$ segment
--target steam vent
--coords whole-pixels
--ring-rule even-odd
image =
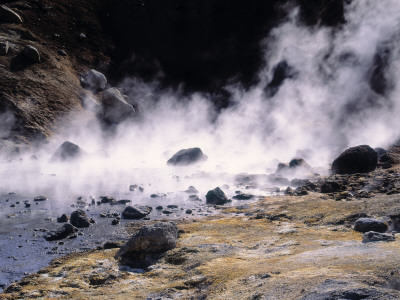
[[[400,299],[400,0],[394,0],[70,0],[2,0],[0,4],[0,299],[114,299],[261,300]]]

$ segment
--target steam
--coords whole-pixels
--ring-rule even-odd
[[[226,183],[232,184],[234,175],[241,173],[269,174],[274,172],[278,162],[286,162],[297,156],[304,158],[312,166],[327,171],[333,158],[347,147],[366,143],[374,147],[387,147],[399,138],[400,88],[397,83],[400,73],[400,2],[396,0],[355,0],[346,5],[346,23],[339,28],[306,27],[300,24],[296,7],[291,11],[286,22],[276,27],[260,46],[265,48],[265,68],[259,73],[259,84],[246,91],[238,84],[226,87],[232,94],[233,106],[220,112],[215,111],[208,98],[201,94],[184,95],[178,91],[160,91],[155,84],[146,84],[136,78],[126,78],[119,87],[142,107],[141,119],[131,122],[126,122],[115,128],[113,134],[107,134],[96,120],[97,105],[89,96],[85,101],[88,110],[78,117],[75,125],[61,131],[59,137],[38,152],[38,160],[25,159],[21,162],[13,164],[12,178],[6,176],[2,186],[36,193],[50,191],[62,198],[66,191],[70,194],[85,194],[118,193],[119,197],[134,197],[128,191],[129,184],[141,184],[146,192],[141,199],[148,197],[149,193],[181,191],[194,184],[204,195],[207,190]],[[206,163],[182,168],[167,167],[166,162],[177,150],[199,146],[208,157]],[[65,139],[75,143],[91,155],[73,163],[48,164],[49,157]],[[291,72],[273,92],[269,91],[277,66],[282,62]],[[234,193],[232,187],[228,193]]]

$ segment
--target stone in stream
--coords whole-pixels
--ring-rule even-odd
[[[218,187],[217,186],[214,190],[210,190],[206,195],[206,203],[208,204],[223,205],[229,201],[229,200],[223,191]]]
[[[363,243],[371,242],[388,241],[395,241],[396,238],[395,235],[387,233],[383,233],[371,231],[370,231],[363,233]]]
[[[127,206],[123,212],[122,213],[123,218],[128,219],[139,219],[143,218],[149,214],[151,213],[152,209],[151,207],[145,206],[133,205],[135,206]]]
[[[346,174],[365,173],[373,171],[376,169],[378,160],[378,153],[373,150],[370,146],[366,145],[359,145],[361,146],[352,147],[346,150],[335,159],[332,164],[332,174]]]
[[[101,203],[104,204],[110,204],[115,202],[116,201],[113,197],[109,196],[101,196],[100,199],[101,199]]]
[[[120,259],[122,263],[137,267],[146,267],[152,264],[162,256],[167,251],[176,247],[176,245],[178,234],[178,227],[172,222],[167,222],[163,223],[161,222],[153,225],[146,225],[142,227],[136,235],[135,235],[124,245],[120,249],[116,254],[116,259]]]
[[[47,233],[44,237],[47,241],[51,241],[63,239],[68,237],[74,234],[77,230],[74,226],[68,223],[66,224],[65,224],[60,228],[54,231],[51,231]]]
[[[184,166],[196,163],[207,159],[207,156],[205,156],[200,148],[196,147],[197,148],[193,148],[183,149],[174,154],[167,162],[168,165],[180,166]]]
[[[19,24],[24,22],[23,21],[19,14],[14,11],[8,7],[4,5],[1,5],[0,8],[0,22],[3,23],[15,23]]]
[[[71,213],[70,223],[76,227],[81,228],[85,227],[89,227],[91,223],[91,220],[89,219],[84,211],[80,209],[77,210]]]
[[[354,230],[361,232],[366,232],[370,231],[381,232],[381,233],[385,232],[388,228],[388,224],[385,222],[372,218],[361,218],[357,219],[354,225]]]
[[[48,200],[49,199],[45,196],[41,195],[42,196],[38,196],[34,198],[35,203],[36,202],[40,202]]]

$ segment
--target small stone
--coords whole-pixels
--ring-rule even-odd
[[[64,50],[60,49],[58,50],[58,54],[65,57],[66,55],[67,57],[67,54]]]
[[[69,221],[69,219],[67,215],[66,214],[62,214],[61,216],[57,218],[57,222],[60,223],[64,223]]]
[[[30,62],[35,63],[40,63],[41,61],[40,55],[38,50],[34,47],[30,45],[27,45],[24,49],[24,55]]]
[[[114,225],[118,225],[120,222],[120,220],[118,219],[114,219],[111,224]]]
[[[34,201],[38,202],[45,201],[48,199],[46,196],[38,196],[34,198]]]
[[[157,205],[156,210],[163,210],[163,206],[158,206]]]
[[[186,212],[186,214],[192,214],[192,210],[191,209],[187,209]]]
[[[384,233],[388,228],[388,224],[385,222],[376,219],[370,218],[361,218],[357,220],[356,221],[354,225],[354,230],[361,232],[367,232],[372,231]]]

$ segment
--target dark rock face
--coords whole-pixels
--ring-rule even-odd
[[[149,214],[152,210],[152,208],[147,206],[140,206],[136,205],[134,206],[127,206],[123,212],[122,213],[123,218],[128,219],[139,219],[143,218]]]
[[[89,227],[91,222],[90,223],[90,219],[89,219],[84,211],[80,209],[79,209],[71,213],[70,223],[76,227],[81,228],[85,227]]]
[[[395,241],[396,239],[396,238],[393,234],[376,232],[372,231],[368,231],[370,232],[365,232],[363,235],[363,242],[365,243],[370,242],[389,241]]]
[[[77,230],[73,225],[69,224],[64,224],[61,228],[57,229],[58,230],[48,232],[45,236],[45,239],[48,241],[58,240],[66,238],[71,235],[75,233]]]
[[[206,195],[206,203],[208,204],[223,205],[229,201],[227,197],[223,191],[218,187],[217,186],[214,190],[210,190]]]
[[[327,181],[323,183],[322,182],[321,189],[321,193],[330,193],[337,192],[342,190],[342,186],[337,182],[333,181]]]
[[[196,147],[197,148],[193,148],[183,149],[179,151],[170,158],[167,162],[168,165],[183,166],[188,165],[207,159],[207,156],[204,155],[201,149]]]
[[[383,168],[386,169],[390,168],[395,165],[400,163],[400,155],[392,153],[386,152],[380,156],[378,163],[378,166]]]
[[[385,232],[388,228],[388,224],[385,222],[376,219],[370,218],[360,218],[355,222],[354,226],[354,230],[361,232],[366,232],[370,231],[381,232],[381,233]]]
[[[332,166],[332,172],[335,174],[344,174],[365,173],[370,172],[375,170],[377,166],[377,162],[378,154],[370,146],[366,145],[361,145],[359,146],[353,147],[346,150],[338,157],[333,161]]]
[[[382,148],[378,147],[373,149],[375,150],[373,151],[377,152],[378,155],[378,159],[383,155],[388,152],[386,151],[388,150],[386,150]]]
[[[53,155],[51,159],[51,161],[64,161],[76,159],[82,157],[85,153],[79,146],[75,144],[68,141],[65,141],[56,151]]]
[[[178,227],[172,221],[167,223],[157,223],[153,225],[146,225],[141,228],[139,232],[135,235],[124,245],[121,248],[116,254],[116,258],[122,260],[122,262],[135,266],[146,267],[150,265],[167,251],[175,248],[178,235]]]

